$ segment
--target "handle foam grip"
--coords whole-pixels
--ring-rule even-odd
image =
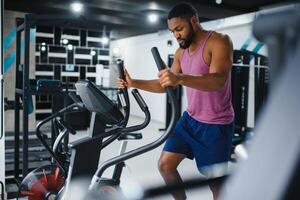
[[[157,67],[159,71],[163,69],[165,69],[165,64],[164,66],[163,60],[162,60],[158,50],[157,47],[153,47],[152,49],[151,47],[151,51],[154,59],[156,63]]]
[[[124,65],[124,64],[123,60],[119,59],[117,61],[117,67],[119,75],[119,77],[123,80],[125,80]]]
[[[134,89],[133,88],[132,93],[138,104],[143,111],[145,111],[149,108],[148,107],[146,103],[142,97],[137,89]]]

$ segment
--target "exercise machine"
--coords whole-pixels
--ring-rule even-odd
[[[77,178],[91,176],[96,170],[101,150],[116,139],[140,138],[140,134],[128,134],[128,132],[139,130],[147,126],[150,121],[150,114],[145,103],[142,99],[137,90],[133,90],[133,96],[137,99],[138,103],[142,106],[146,116],[144,123],[131,127],[126,127],[129,117],[129,100],[126,88],[121,90],[119,95],[124,108],[125,116],[111,100],[107,97],[91,82],[87,80],[85,81],[80,81],[75,84],[76,89],[84,104],[72,93],[71,97],[75,103],[63,109],[57,113],[49,117],[38,124],[36,134],[51,155],[55,162],[55,164],[45,166],[37,169],[30,173],[23,181],[20,189],[20,193],[29,197],[30,200],[43,199],[59,199],[63,198],[70,182]],[[82,139],[69,144],[70,152],[69,164],[66,165],[56,154],[57,150],[63,139],[69,132],[74,133],[75,131],[61,120],[57,120],[62,128],[55,142],[52,150],[44,139],[39,130],[42,125],[58,116],[62,115],[66,112],[70,113],[74,111],[79,111],[78,107],[88,109],[91,113],[90,133],[88,137]],[[122,162],[116,165],[114,176],[110,183],[118,185],[123,166]],[[125,150],[126,143],[124,141],[121,148]],[[107,140],[103,141],[105,137],[109,137]]]
[[[178,111],[178,103],[176,100],[176,96],[173,89],[171,87],[167,87],[166,90],[167,94],[170,100],[172,111],[170,122],[164,133],[156,140],[151,143],[132,150],[123,154],[110,159],[100,164],[92,179],[90,183],[89,188],[83,188],[83,191],[89,189],[88,193],[81,199],[125,199],[120,192],[116,194],[115,192],[118,192],[118,190],[114,190],[112,189],[107,192],[107,188],[106,179],[103,179],[102,176],[106,169],[121,162],[123,162],[129,159],[140,155],[152,150],[156,148],[166,141],[166,140],[175,128],[176,120],[180,114]],[[165,67],[159,53],[157,47],[152,47],[151,51],[158,69],[161,70]],[[140,107],[144,110],[148,110],[144,102],[141,98],[137,92],[136,98]],[[86,94],[87,99],[83,99],[83,102],[86,107],[90,107],[88,105],[91,99],[89,99]],[[70,190],[66,199],[72,199],[72,190]],[[129,128],[125,131],[132,131],[132,128]]]

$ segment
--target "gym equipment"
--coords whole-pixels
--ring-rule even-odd
[[[231,75],[232,87],[232,102],[235,113],[235,131],[233,136],[233,140],[232,153],[234,153],[236,146],[251,138],[253,134],[253,127],[248,127],[255,125],[256,120],[258,117],[260,112],[265,105],[268,92],[268,76],[269,68],[267,65],[267,57],[250,51],[244,50],[234,50],[233,55],[233,63]],[[249,93],[251,86],[254,90],[254,118],[248,118],[248,115],[249,109],[253,107],[248,105],[252,97]],[[251,73],[254,73],[254,85],[251,79],[249,80]],[[234,156],[232,156],[230,161],[235,161]]]
[[[113,187],[106,187],[108,186],[105,180],[102,176],[105,170],[111,166],[147,152],[161,145],[165,141],[175,128],[176,120],[180,114],[178,111],[178,102],[176,101],[176,97],[174,91],[171,87],[167,87],[166,91],[170,100],[172,111],[171,119],[169,125],[166,130],[162,135],[162,136],[155,141],[149,144],[140,147],[113,158],[100,164],[95,174],[94,175],[89,187],[89,191],[87,195],[84,199],[118,199],[122,198],[122,194],[116,194],[117,190]],[[161,70],[165,67],[162,60],[156,47],[153,47],[151,50],[158,69]],[[145,103],[138,93],[137,93],[135,97],[138,102],[139,106],[142,108],[145,113],[148,109]],[[89,103],[88,99],[82,101],[85,105]],[[107,188],[109,189],[107,192]]]
[[[37,135],[52,156],[55,161],[55,165],[50,165],[36,169],[27,176],[23,181],[21,185],[21,194],[27,195],[30,200],[43,199],[59,199],[64,198],[70,182],[74,179],[86,176],[91,176],[95,171],[97,167],[101,149],[105,147],[120,136],[124,136],[119,139],[140,138],[140,134],[127,134],[127,132],[141,129],[148,125],[150,118],[150,114],[147,108],[142,108],[146,115],[145,123],[131,127],[124,128],[128,121],[129,107],[127,107],[124,116],[116,105],[109,99],[90,81],[80,81],[75,84],[77,91],[84,103],[84,107],[92,113],[89,138],[87,137],[69,144],[71,151],[71,155],[69,159],[69,165],[65,166],[63,162],[56,156],[57,149],[63,138],[67,132],[73,132],[71,128],[64,124],[62,120],[57,122],[64,128],[60,133],[55,142],[52,150],[43,139],[39,133],[39,127],[47,121],[49,121],[50,117],[37,126]],[[119,163],[116,167],[114,172],[113,179],[111,179],[111,184],[118,184],[124,163]],[[140,106],[142,99],[137,90],[133,90],[133,94]],[[130,102],[125,89],[122,93],[124,102]],[[52,118],[62,114],[65,110],[69,111],[69,106],[51,117]],[[83,107],[82,104],[73,93],[72,99]],[[111,137],[103,142],[103,138],[110,136]],[[123,142],[122,149],[126,147],[125,142]],[[142,106],[147,107],[144,101]]]
[[[170,101],[168,95],[165,96],[167,96],[166,101],[166,110],[165,127],[159,129],[159,131],[165,131],[169,124],[171,116],[171,106]],[[178,85],[174,90],[178,103],[179,109],[178,107],[178,112],[181,113],[182,96],[183,92],[183,87],[180,85]],[[174,56],[175,55],[172,54],[168,55],[168,67],[171,67],[173,63],[174,57]],[[180,118],[176,119],[178,121],[179,119]],[[180,117],[180,115],[177,116]]]
[[[38,123],[36,127],[36,135],[37,137],[46,149],[51,156],[53,160],[57,164],[53,164],[39,167],[28,174],[22,181],[19,187],[20,194],[27,196],[29,200],[42,199],[45,195],[45,199],[51,199],[55,193],[59,191],[62,187],[64,182],[66,171],[69,165],[68,162],[68,153],[66,149],[63,149],[67,152],[62,153],[58,151],[62,142],[63,138],[69,133],[73,134],[77,133],[73,129],[63,122],[62,119],[58,119],[56,118],[65,115],[63,114],[70,113],[79,112],[84,109],[83,104],[78,100],[74,93],[69,93],[70,97],[74,100],[74,103],[54,114],[50,116]],[[56,139],[52,149],[43,135],[41,134],[40,130],[41,126],[54,119],[63,129],[60,129],[59,134]]]
[[[84,105],[92,114],[92,120],[98,122],[93,124],[90,129],[95,133],[93,136],[81,139],[70,144],[71,152],[70,165],[67,178],[65,183],[64,192],[60,198],[68,199],[68,189],[73,180],[83,177],[90,177],[96,170],[101,150],[104,147],[120,136],[129,132],[139,130],[147,126],[150,121],[150,114],[145,103],[146,102],[141,103],[142,99],[137,90],[133,90],[133,94],[140,106],[144,106],[142,109],[146,116],[145,120],[142,124],[129,127],[122,127],[127,122],[123,120],[128,118],[124,117],[118,108],[99,90],[96,87],[91,81],[78,81],[75,85],[77,92],[81,98]],[[111,137],[103,142],[103,138],[110,136]],[[108,129],[105,124],[111,124]],[[84,163],[89,163],[89,166],[82,164]]]

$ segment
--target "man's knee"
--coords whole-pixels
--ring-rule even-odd
[[[180,163],[185,157],[185,155],[175,153],[167,152],[162,152],[162,153],[158,161],[158,168],[161,173],[171,173],[176,172],[177,167]]]
[[[170,173],[176,170],[177,166],[175,165],[174,165],[166,160],[162,158],[161,157],[158,161],[158,168],[161,173]]]

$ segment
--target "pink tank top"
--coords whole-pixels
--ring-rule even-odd
[[[198,121],[205,123],[212,124],[228,124],[232,122],[234,118],[234,113],[231,101],[231,76],[230,74],[225,85],[225,86],[222,90],[218,91],[207,92],[187,87],[187,96],[188,104],[187,111],[191,117]],[[188,49],[185,49],[182,56],[180,64],[181,64],[181,69],[183,74],[200,75],[209,74],[209,67],[204,61],[203,55],[204,47],[208,39],[214,31],[209,31],[199,46],[192,55],[189,55]]]

